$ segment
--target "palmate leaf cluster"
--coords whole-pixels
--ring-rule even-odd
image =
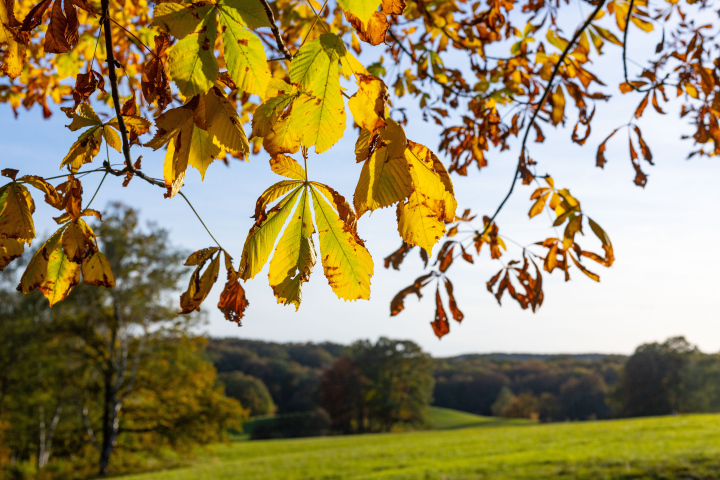
[[[543,304],[542,272],[562,271],[567,281],[573,267],[597,282],[600,277],[582,262],[589,259],[609,268],[615,259],[607,233],[580,208],[580,202],[565,188],[556,188],[552,176],[539,174],[529,143],[545,141],[544,128],[576,120],[570,141],[585,146],[598,105],[610,97],[602,79],[591,69],[593,60],[619,45],[625,81],[618,86],[620,93],[640,95],[633,122],[612,131],[597,149],[596,166],[604,166],[609,140],[626,129],[635,184],[647,184],[643,161],[652,166],[654,158],[637,122],[650,106],[660,115],[671,91],[685,98],[681,113],[696,125],[694,156],[720,154],[718,75],[713,61],[720,53],[711,30],[683,20],[706,9],[706,2],[668,2],[654,7],[645,0],[591,0],[584,20],[570,33],[563,29],[564,2],[509,0],[494,2],[399,0],[341,0],[320,4],[313,0],[205,0],[148,4],[141,0],[87,2],[81,0],[0,0],[0,100],[17,109],[40,105],[46,118],[54,113],[47,102],[59,103],[78,136],[59,163],[69,174],[57,183],[10,169],[2,169],[9,182],[0,188],[0,268],[19,256],[34,238],[32,187],[45,195],[44,201],[60,211],[57,230],[31,260],[19,288],[24,293],[39,288],[52,304],[65,298],[82,277],[85,282],[110,287],[114,280],[86,216],[102,217],[84,200],[80,176],[95,172],[161,187],[166,198],[182,195],[188,167],[196,168],[204,179],[216,161],[244,160],[263,150],[270,156],[270,168],[284,179],[266,189],[257,200],[254,219],[238,262],[218,244],[193,253],[185,264],[196,268],[180,301],[181,314],[199,310],[225,265],[227,279],[218,306],[228,319],[239,323],[248,305],[242,285],[269,264],[269,283],[279,302],[300,307],[303,286],[319,259],[329,286],[343,300],[370,299],[374,263],[358,231],[358,218],[380,208],[395,207],[401,247],[385,259],[385,267],[397,268],[415,246],[429,271],[400,291],[391,304],[392,316],[403,310],[406,297],[435,285],[436,314],[432,326],[438,337],[450,332],[449,316],[459,322],[463,319],[447,272],[457,258],[474,264],[485,244],[492,260],[502,261],[510,239],[500,232],[495,219],[518,183],[537,184],[529,217],[546,212],[563,233],[520,248],[520,259],[510,260],[486,284],[499,302],[505,293],[533,312]],[[460,216],[450,173],[466,177],[471,166],[488,167],[488,152],[509,150],[513,138],[519,139],[519,156],[508,194],[498,207],[479,217],[466,208]],[[363,164],[351,202],[330,186],[307,178],[308,151],[324,154],[347,135],[355,140],[355,162]],[[662,23],[673,32],[665,32],[646,68],[632,80],[627,65],[628,32],[652,33]],[[396,99],[409,96],[416,99],[423,118],[442,127],[437,154],[413,138],[411,121]],[[139,158],[143,148],[166,151],[161,180],[146,175]],[[101,160],[102,142],[124,156],[124,167],[117,169]],[[593,253],[577,244],[587,224],[604,253]],[[337,158],[338,166],[353,158]],[[346,126],[351,119],[357,134]]]

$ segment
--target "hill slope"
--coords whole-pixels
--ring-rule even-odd
[[[720,479],[720,415],[690,415],[681,417],[665,417],[612,421],[515,426],[479,427],[442,431],[271,441],[243,442],[213,447],[214,458],[202,459],[194,467],[122,478],[126,480],[216,480],[241,478],[245,480],[354,479],[527,479],[674,479],[687,478]]]

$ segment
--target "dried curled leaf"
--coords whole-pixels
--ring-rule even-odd
[[[190,266],[196,265],[196,269],[194,270],[189,283],[188,289],[181,295],[180,302],[181,309],[180,314],[187,314],[195,311],[199,311],[202,303],[208,295],[218,276],[220,263],[220,257],[217,246],[193,252],[184,264]],[[202,269],[209,259],[210,263],[203,273]]]

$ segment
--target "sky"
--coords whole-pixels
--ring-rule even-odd
[[[629,120],[639,99],[618,96],[598,106],[592,134],[584,148],[570,142],[570,130],[545,129],[546,143],[531,145],[531,156],[539,162],[537,173],[551,173],[558,187],[568,187],[587,213],[608,232],[615,250],[616,262],[610,269],[585,263],[602,278],[598,285],[573,267],[571,282],[565,283],[560,272],[544,276],[545,302],[536,314],[522,309],[507,296],[501,307],[484,285],[501,266],[484,252],[474,265],[457,263],[449,270],[458,303],[465,316],[461,324],[451,321],[451,333],[439,341],[430,327],[435,307],[430,288],[421,300],[408,296],[403,313],[391,318],[388,305],[395,294],[423,271],[416,251],[407,258],[400,271],[383,269],[382,259],[400,245],[393,207],[362,216],[357,227],[375,261],[371,301],[343,302],[333,294],[318,263],[303,290],[303,302],[297,314],[293,306],[277,305],[267,279],[267,267],[245,286],[250,303],[241,327],[225,320],[215,306],[222,287],[220,280],[204,304],[209,320],[203,330],[211,335],[282,342],[329,341],[347,344],[358,339],[385,337],[411,339],[435,356],[497,352],[566,353],[600,352],[629,354],[641,343],[662,341],[671,336],[682,335],[708,353],[720,351],[720,315],[716,275],[720,269],[718,211],[720,204],[720,164],[716,159],[696,158],[685,160],[692,144],[679,138],[690,129],[677,115],[677,104],[665,117],[650,111],[639,123],[655,158],[655,166],[643,165],[650,178],[645,189],[634,186],[625,130],[619,131],[607,146],[608,164],[602,170],[595,167],[596,147],[610,131]],[[265,188],[282,179],[271,172],[264,152],[247,163],[233,160],[229,168],[218,161],[209,167],[204,182],[196,170],[189,168],[184,191],[220,243],[238,260],[251,223],[255,201]],[[77,135],[63,127],[70,122],[60,111],[47,121],[36,108],[14,119],[7,105],[0,105],[0,166],[47,177],[61,174],[59,164]],[[162,191],[136,179],[123,189],[120,180],[109,176],[93,203],[95,209],[117,199],[140,210],[143,218],[170,230],[173,244],[190,252],[214,244],[180,196],[164,200]],[[470,206],[479,216],[492,213],[508,189],[516,165],[518,140],[510,151],[488,153],[490,167],[463,177],[453,176],[460,210]],[[310,178],[330,185],[350,200],[362,166],[355,163],[353,151],[356,135],[350,115],[344,139],[323,155],[311,155],[307,164]],[[528,220],[529,197],[536,186],[520,186],[496,220],[502,234],[523,246],[555,234],[544,215]],[[411,121],[406,128],[407,137],[437,151],[440,128],[420,121],[416,108],[408,104]],[[55,212],[34,193],[37,207],[35,218],[38,241],[43,241],[53,232]],[[143,155],[142,168],[151,175],[161,176],[164,153],[144,148],[135,150],[132,156]],[[93,174],[82,179],[87,202],[103,175]],[[599,251],[599,243],[589,233],[580,243]],[[520,251],[508,242],[507,259],[520,257]],[[121,155],[111,149],[111,162],[122,162]],[[612,67],[617,74],[621,66],[616,55]],[[95,160],[99,167],[105,149]]]

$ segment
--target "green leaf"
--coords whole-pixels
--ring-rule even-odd
[[[219,72],[219,67],[214,52],[214,48],[217,31],[216,15],[214,10],[208,10],[208,14],[203,18],[199,28],[192,33],[182,38],[168,51],[168,74],[176,84],[183,97],[188,98],[207,92],[213,85]]]
[[[258,0],[220,0],[218,4],[222,10],[227,12],[234,20],[246,26],[251,29],[255,29],[263,27],[270,27],[271,25],[264,8]]]
[[[362,242],[354,231],[354,225],[348,225],[348,216],[341,211],[342,206],[335,202],[331,205],[318,192],[318,185],[313,183],[312,193],[313,205],[319,234],[321,257],[325,275],[332,289],[338,297],[346,300],[369,299],[371,278],[373,274],[373,260]],[[329,192],[322,192],[327,196]],[[344,217],[344,222],[340,215]]]
[[[154,11],[152,25],[162,29],[179,39],[183,38],[195,31],[203,19],[207,17],[213,5],[202,3],[195,4],[189,3],[181,3],[167,2],[157,5]]]
[[[305,94],[294,102],[291,118],[291,129],[297,132],[303,145],[307,147],[315,145],[315,153],[321,153],[329,149],[342,137],[346,124],[346,114],[339,81],[339,59],[345,52],[342,42],[337,35],[327,33],[304,45],[293,59],[290,66],[290,80],[305,89],[310,95]]]
[[[245,27],[238,23],[226,10],[221,8],[219,13],[224,49],[224,55],[229,75],[236,84],[239,90],[264,97],[271,76],[269,71],[264,48],[259,38]]]
[[[273,127],[282,113],[298,94],[282,94],[267,100],[256,109],[253,115],[252,122],[252,137],[265,137],[269,135]]]

